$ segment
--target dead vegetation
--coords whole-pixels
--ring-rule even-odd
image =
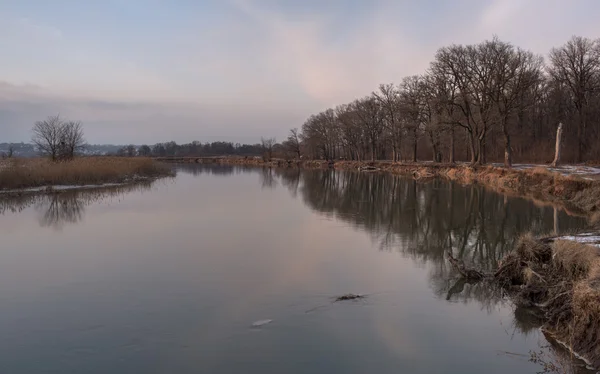
[[[544,321],[543,330],[591,363],[596,368],[600,367],[600,248],[572,241],[549,238],[540,240],[528,235],[522,237],[514,250],[503,259],[497,271],[492,274],[486,274],[466,267],[449,255],[450,261],[464,278],[472,274],[481,274],[480,279],[500,284],[509,294],[518,307],[534,308],[540,318]]]
[[[11,159],[10,165],[0,169],[0,190],[8,190],[61,185],[85,185],[115,183],[122,183],[130,181],[167,176],[172,174],[171,168],[148,158],[91,157],[82,157],[73,160],[61,162],[53,162],[47,159]]]

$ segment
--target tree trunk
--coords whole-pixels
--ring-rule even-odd
[[[479,166],[485,164],[485,142],[483,137],[477,137],[477,151],[476,162]]]
[[[563,127],[562,123],[559,123],[557,130],[556,140],[555,149],[555,156],[553,161],[552,164],[553,168],[558,166],[560,162],[561,152],[561,148],[562,128]]]
[[[583,159],[583,141],[584,143],[583,136],[583,121],[580,117],[577,132],[578,143],[577,152],[577,163],[581,163]]]
[[[371,153],[371,161],[375,161],[375,159],[376,145],[374,141],[372,142]]]
[[[454,132],[454,128],[452,125],[451,130],[450,149],[449,162],[453,164],[454,162],[455,164],[455,151]]]
[[[470,161],[473,166],[474,165],[476,161],[475,146],[475,138],[472,133],[473,132],[469,132],[469,141]]]
[[[503,127],[503,131],[505,140],[505,142],[504,161],[505,167],[510,168],[512,167],[512,157],[511,142],[510,135],[508,131],[507,125],[505,122],[502,127]]]
[[[417,131],[415,128],[414,132],[413,149],[413,162],[417,162],[417,141],[418,143],[417,135]]]

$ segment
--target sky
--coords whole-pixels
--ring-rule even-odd
[[[87,141],[91,143],[136,144],[170,141],[182,142],[222,140],[255,144],[262,136],[284,140],[290,128],[300,127],[311,114],[367,95],[383,83],[399,83],[404,76],[424,73],[438,48],[449,45],[477,43],[497,35],[502,40],[546,56],[552,47],[560,46],[574,35],[600,38],[600,2],[593,0],[419,0],[302,0],[114,0],[92,1],[68,0],[0,0],[0,141],[30,141],[33,122],[58,114],[67,119],[82,121]]]

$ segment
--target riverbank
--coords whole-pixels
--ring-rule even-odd
[[[600,175],[589,176],[572,172],[576,169],[571,166],[552,170],[543,166],[523,168],[516,167],[509,169],[502,167],[489,165],[481,166],[473,166],[465,164],[403,163],[384,161],[367,162],[353,161],[340,161],[330,162],[319,160],[275,160],[266,162],[259,158],[229,157],[185,157],[183,158],[164,158],[160,161],[180,163],[212,163],[228,165],[246,165],[268,167],[331,168],[341,170],[362,170],[366,172],[388,172],[394,174],[407,176],[419,180],[425,180],[437,177],[456,181],[463,184],[478,183],[502,193],[525,197],[535,200],[561,206],[571,213],[590,217],[593,222],[600,219]]]
[[[53,162],[47,159],[21,159],[17,158],[5,160],[0,170],[0,192],[38,191],[42,189],[60,189],[66,186],[73,188],[85,186],[98,186],[130,183],[143,180],[147,180],[174,175],[169,166],[149,158],[94,157],[82,157],[66,162]]]
[[[555,340],[594,368],[600,368],[600,234],[595,232],[571,236],[553,237],[537,239],[528,234],[521,238],[512,252],[505,256],[494,273],[486,273],[465,266],[463,262],[455,258],[448,251],[448,260],[462,276],[473,282],[493,282],[506,290],[509,296],[518,308],[524,308],[533,316],[542,322],[542,330],[548,338]]]

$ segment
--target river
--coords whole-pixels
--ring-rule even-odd
[[[267,169],[226,166],[181,165],[176,178],[141,185],[94,191],[69,191],[54,196],[0,198],[0,373],[33,373],[389,373],[536,373],[541,367],[528,361],[530,351],[550,350],[537,322],[525,311],[515,310],[497,289],[461,282],[443,257],[445,249],[480,268],[493,269],[522,233],[566,232],[586,227],[586,220],[522,198],[503,196],[479,186],[466,186],[438,179],[425,183],[386,174],[292,169]],[[335,297],[349,293],[367,295],[363,299],[335,302]]]

